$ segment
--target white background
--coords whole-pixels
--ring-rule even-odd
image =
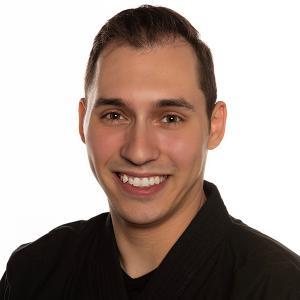
[[[85,67],[94,37],[105,21],[121,10],[142,5],[145,1],[53,1],[11,1],[0,3],[0,99],[1,103],[0,128],[1,132],[0,179],[0,274],[4,271],[10,253],[19,245],[36,239],[58,225],[80,219],[86,219],[107,210],[106,198],[89,169],[85,147],[81,142],[77,130],[77,105],[79,98],[83,96],[83,82]],[[299,126],[300,95],[299,88],[300,52],[300,19],[296,1],[181,1],[148,1],[149,4],[169,6],[188,18],[199,31],[203,40],[210,46],[214,57],[218,89],[218,99],[227,102],[229,115],[226,136],[220,147],[210,152],[206,170],[206,179],[217,183],[230,214],[275,238],[299,254],[300,250],[300,211],[299,172],[300,163]]]

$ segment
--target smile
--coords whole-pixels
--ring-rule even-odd
[[[141,177],[136,177],[130,176],[126,174],[122,173],[119,173],[117,174],[123,183],[126,183],[136,187],[147,187],[160,184],[161,183],[166,180],[168,176],[166,175],[161,176]]]

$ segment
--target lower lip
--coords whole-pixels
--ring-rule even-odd
[[[129,194],[133,196],[149,196],[157,193],[162,190],[165,186],[169,178],[169,176],[162,182],[160,184],[156,184],[148,187],[136,187],[127,183],[123,183],[118,175],[115,172],[115,176],[117,179],[117,181],[123,190]]]

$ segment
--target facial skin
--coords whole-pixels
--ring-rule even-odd
[[[143,227],[156,226],[174,218],[179,220],[190,219],[195,215],[205,200],[203,189],[203,179],[207,150],[216,147],[223,138],[226,116],[226,105],[222,102],[218,102],[214,110],[211,121],[207,120],[205,99],[199,85],[196,55],[191,47],[181,39],[172,42],[149,49],[136,49],[126,45],[111,44],[103,51],[98,60],[96,72],[87,100],[81,99],[79,106],[79,128],[82,140],[86,143],[90,164],[95,176],[107,195],[112,217],[115,222],[131,224],[131,226]],[[114,172],[134,172],[140,174],[150,174],[169,175],[164,188],[154,195],[140,197],[131,196],[121,189]],[[192,108],[172,106],[156,107],[162,99],[184,99]],[[120,99],[125,105],[97,105],[97,99]],[[211,128],[209,132],[209,122],[211,122]]]

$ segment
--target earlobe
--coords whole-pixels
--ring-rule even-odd
[[[210,131],[208,143],[208,149],[211,150],[217,147],[221,142],[224,136],[226,123],[227,114],[227,110],[226,105],[224,102],[220,101],[215,104],[214,110],[213,110],[210,122],[211,128],[210,126]]]
[[[79,102],[78,112],[79,118],[79,132],[82,142],[85,143],[84,125],[84,120],[86,112],[86,100],[85,98],[81,98]]]

